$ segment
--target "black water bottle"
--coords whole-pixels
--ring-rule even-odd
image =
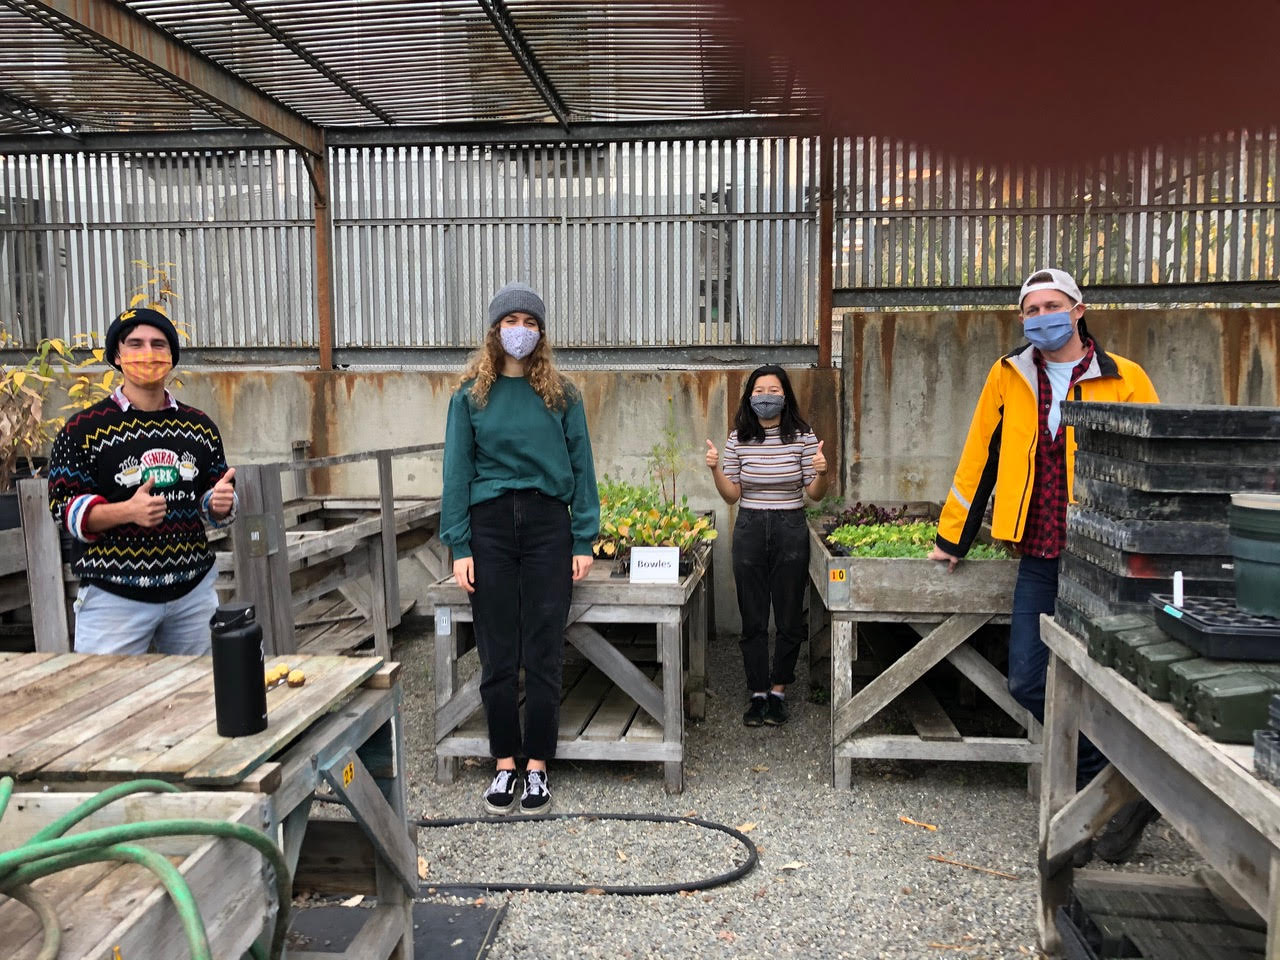
[[[216,719],[216,728],[219,735],[226,737],[246,736],[261,732],[267,728],[266,691],[264,681],[265,663],[262,628],[256,623],[253,605],[245,603],[230,603],[219,606],[210,621]]]

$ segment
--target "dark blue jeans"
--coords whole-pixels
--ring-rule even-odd
[[[1040,614],[1053,614],[1058,585],[1059,559],[1022,556],[1014,591],[1010,630],[1008,666],[1008,690],[1015,700],[1043,723],[1047,670],[1049,650],[1040,638]],[[1079,742],[1077,769],[1077,789],[1081,788],[1094,778],[1108,762],[1089,740],[1081,735]]]
[[[494,757],[520,756],[545,761],[555,757],[562,681],[565,630],[571,595],[572,542],[568,509],[565,503],[532,490],[521,490],[473,506],[470,511],[475,593],[470,595],[478,655],[481,662],[481,694],[489,730],[490,750]],[[522,738],[519,702],[519,668],[525,671],[524,729]]]
[[[735,522],[732,561],[742,626],[741,645],[748,689],[753,692],[767,691],[773,686],[793,683],[800,647],[807,635],[803,607],[808,580],[809,536],[803,509],[775,510],[740,508]],[[770,669],[768,630],[771,606],[776,630],[775,651]]]

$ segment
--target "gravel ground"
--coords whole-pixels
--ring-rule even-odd
[[[1026,791],[1025,767],[980,764],[872,763],[855,765],[855,788],[837,793],[829,784],[829,708],[796,696],[809,688],[803,670],[790,698],[792,721],[783,728],[743,728],[742,666],[733,638],[711,644],[707,720],[686,726],[686,790],[676,797],[664,793],[660,764],[554,761],[549,772],[557,812],[622,812],[690,815],[740,828],[759,846],[760,864],[736,883],[692,894],[644,897],[522,893],[485,895],[487,906],[510,905],[490,958],[796,957],[847,958],[1020,958],[1038,955],[1035,946],[1037,812]],[[420,853],[429,863],[428,883],[461,883],[497,879],[586,884],[689,882],[729,871],[744,859],[741,846],[725,834],[679,825],[576,820],[536,824],[502,823],[420,831]],[[489,761],[466,762],[453,785],[434,784],[432,661],[432,641],[428,626],[401,628],[394,655],[404,664],[405,718],[409,760],[410,815],[429,818],[478,815],[479,797],[493,775]],[[1159,822],[1149,829],[1130,869],[1185,873],[1198,863],[1179,837]],[[933,861],[932,854],[1014,875],[1011,879]],[[936,832],[899,822],[900,814],[938,826]]]

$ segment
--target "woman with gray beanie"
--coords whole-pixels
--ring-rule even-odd
[[[453,550],[455,581],[469,594],[481,671],[481,691],[497,773],[482,797],[484,808],[492,814],[549,812],[551,803],[546,767],[556,751],[565,630],[573,583],[588,575],[599,521],[599,505],[592,453],[581,395],[555,368],[545,326],[545,306],[539,295],[525,283],[510,283],[497,292],[489,305],[487,331],[449,404],[446,430],[440,539]],[[518,695],[520,667],[525,669],[525,712],[522,732]],[[518,755],[527,760],[523,783],[515,761]]]

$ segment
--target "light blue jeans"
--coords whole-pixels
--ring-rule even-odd
[[[154,642],[155,653],[168,654],[205,655],[210,653],[210,620],[219,604],[214,587],[217,574],[216,566],[189,592],[178,600],[156,603],[139,601],[115,595],[91,583],[80,585],[73,608],[76,614],[74,647],[77,653],[119,654],[143,654],[150,651]]]

